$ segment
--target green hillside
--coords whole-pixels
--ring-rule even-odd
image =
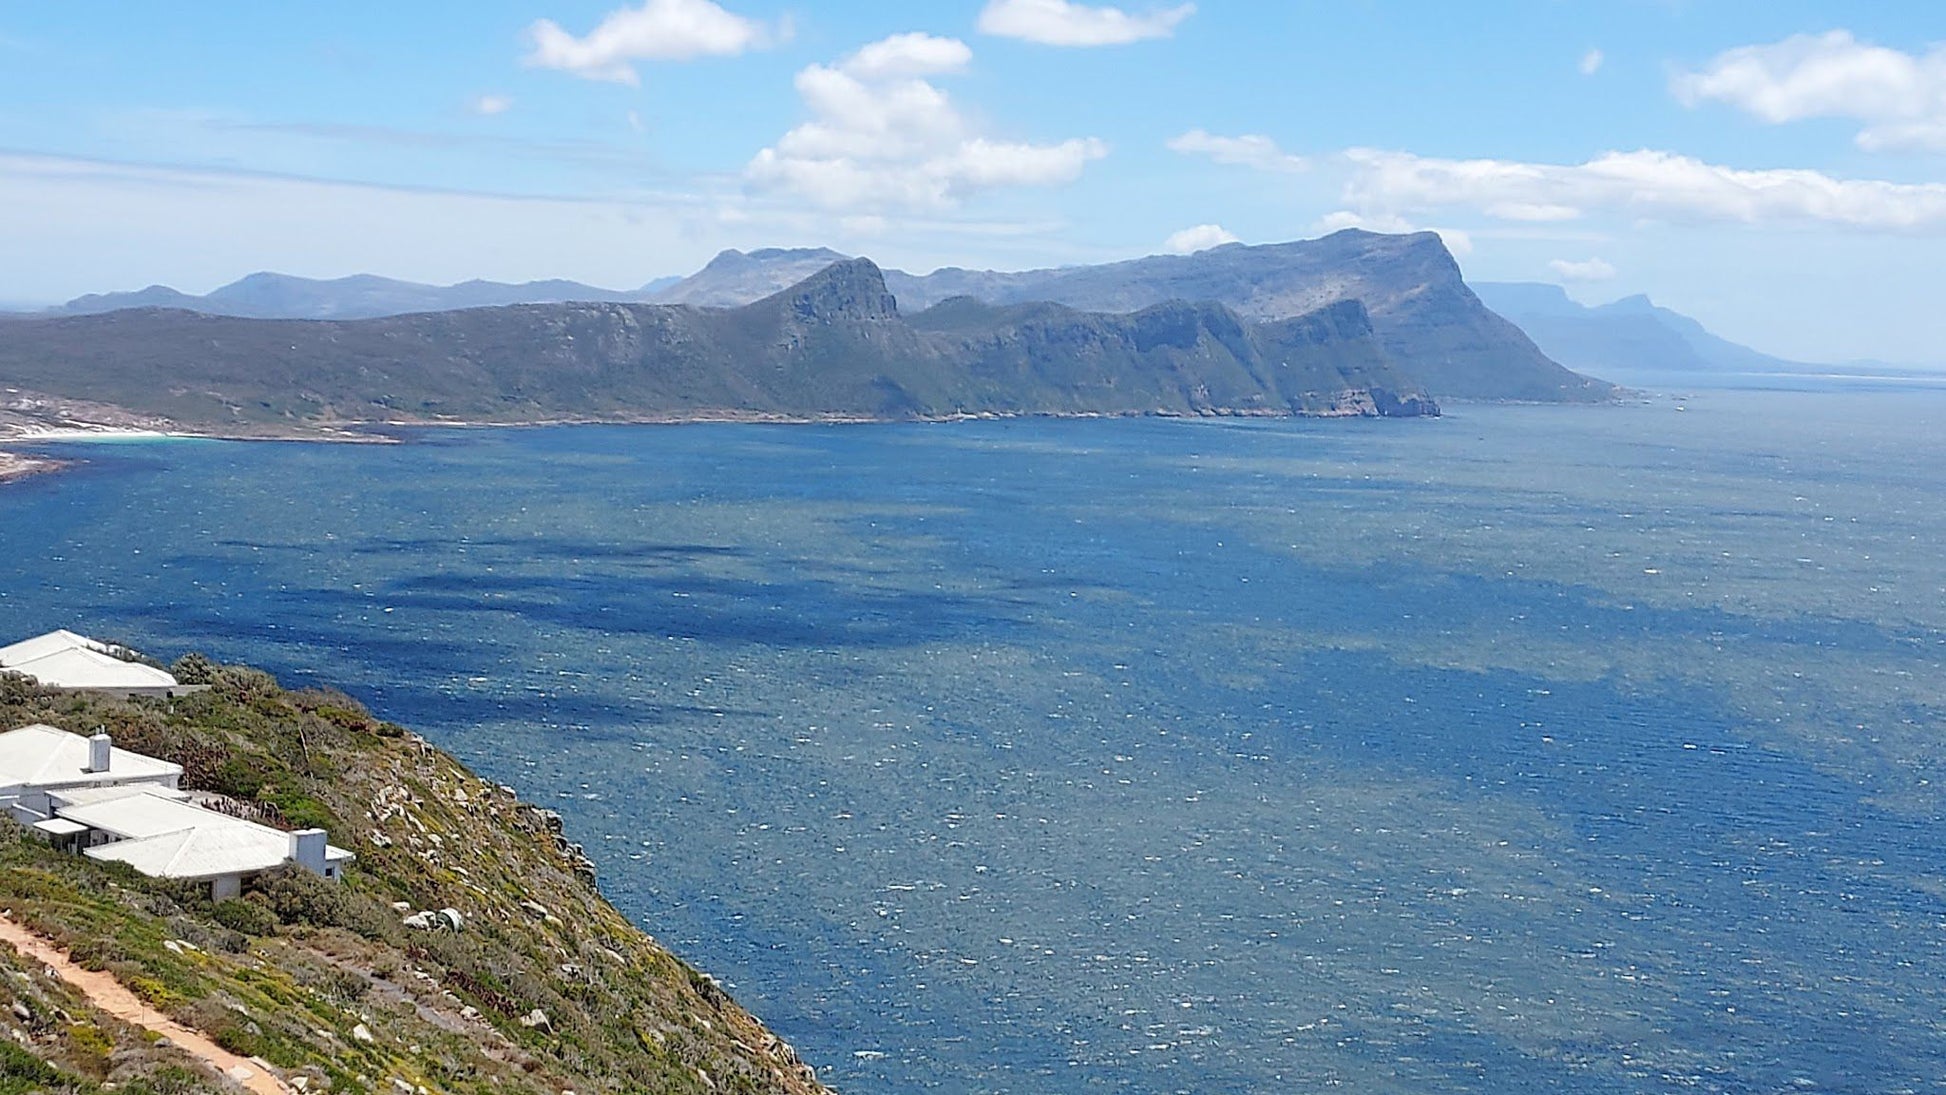
[[[335,692],[285,692],[265,673],[189,660],[176,666],[180,677],[212,683],[209,693],[173,700],[125,700],[42,691],[16,675],[0,676],[0,727],[42,722],[85,734],[104,726],[121,746],[182,763],[185,787],[221,792],[291,826],[320,825],[359,858],[342,885],[293,869],[247,887],[244,897],[211,904],[206,888],[151,879],[124,868],[54,851],[13,826],[0,826],[0,904],[14,920],[58,942],[86,967],[108,971],[137,996],[235,1053],[263,1058],[284,1080],[309,1091],[769,1093],[801,1095],[822,1091],[808,1067],[715,985],[628,922],[596,890],[590,864],[561,836],[558,818],[477,777],[452,758]],[[0,1091],[229,1091],[178,1051],[97,1012],[0,944],[0,973],[11,975],[0,998]],[[421,930],[404,924],[407,911],[446,909],[462,914],[461,931]]]

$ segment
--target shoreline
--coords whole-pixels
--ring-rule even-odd
[[[1151,410],[1079,411],[985,411],[894,417],[847,413],[799,414],[719,408],[619,416],[569,416],[507,420],[443,418],[332,422],[298,426],[264,425],[235,430],[122,426],[74,421],[53,425],[0,423],[0,485],[70,469],[77,461],[14,451],[43,444],[138,443],[168,440],[212,440],[250,442],[306,442],[340,444],[406,444],[406,439],[384,431],[526,429],[584,425],[680,426],[685,425],[857,425],[946,424],[984,421],[1150,419],[1197,420],[1224,419],[1336,419],[1370,417],[1420,418],[1430,415],[1374,415],[1367,405],[1350,400],[1337,406],[1309,411],[1255,408],[1215,408],[1197,411]]]

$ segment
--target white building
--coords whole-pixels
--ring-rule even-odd
[[[119,788],[133,785],[169,789],[177,788],[184,770],[178,765],[114,747],[108,734],[100,733],[88,738],[38,723],[0,734],[0,807],[9,808],[16,819],[29,826],[53,816],[48,794],[94,788]]]
[[[0,801],[16,819],[56,845],[99,860],[124,862],[149,876],[209,882],[213,898],[236,897],[246,879],[290,862],[330,879],[339,879],[354,853],[329,844],[324,829],[286,832],[198,806],[178,786],[182,772],[180,766],[114,747],[105,733],[86,738],[44,725],[35,725],[0,734]]]
[[[0,648],[0,671],[13,672],[28,676],[44,687],[69,690],[101,691],[121,695],[173,696],[202,689],[180,685],[170,673],[117,655],[126,651],[69,631],[58,630]]]

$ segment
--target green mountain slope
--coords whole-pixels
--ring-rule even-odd
[[[473,775],[456,761],[336,693],[289,693],[261,672],[178,662],[180,676],[211,681],[211,692],[175,700],[124,700],[40,691],[18,676],[0,676],[0,726],[44,722],[86,734],[104,726],[120,745],[183,764],[185,787],[214,792],[290,826],[321,825],[359,857],[341,885],[293,870],[248,887],[243,898],[211,904],[206,888],[151,879],[125,868],[54,851],[13,827],[0,827],[0,904],[14,921],[58,942],[82,965],[108,971],[141,999],[240,1055],[262,1057],[286,1082],[301,1077],[307,1091],[754,1093],[809,1095],[823,1091],[806,1065],[721,990],[627,921],[596,890],[588,862],[561,836],[558,818]],[[231,1090],[135,1030],[94,1012],[57,982],[32,976],[0,982],[0,1047],[21,1046],[41,1064],[0,1053],[0,1091],[162,1091]],[[446,909],[463,916],[459,931],[414,929],[404,911]],[[23,972],[11,949],[0,943],[0,967]]]

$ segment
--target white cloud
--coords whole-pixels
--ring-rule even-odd
[[[1189,254],[1225,244],[1240,242],[1238,237],[1217,224],[1202,224],[1176,231],[1164,240],[1163,248],[1166,253],[1181,255]]]
[[[1548,264],[1549,268],[1559,279],[1567,281],[1588,282],[1609,280],[1616,276],[1617,271],[1611,264],[1597,257],[1592,257],[1584,261],[1554,260]]]
[[[506,112],[513,104],[513,98],[504,95],[492,94],[483,94],[473,99],[468,108],[474,113],[481,116],[495,116]]]
[[[971,49],[959,40],[920,33],[903,33],[863,46],[841,64],[844,71],[862,80],[881,80],[945,74],[962,71],[972,60]]]
[[[1047,45],[1088,47],[1123,44],[1172,36],[1176,27],[1197,10],[1192,2],[1135,15],[1113,6],[1080,4],[1064,0],[990,0],[979,16],[978,29],[987,34],[1016,38]]]
[[[1077,179],[1087,163],[1107,155],[1107,144],[1095,138],[1075,138],[1048,145],[1000,140],[982,134],[937,85],[919,77],[958,71],[970,60],[970,50],[955,40],[908,33],[869,44],[834,65],[812,65],[799,72],[794,83],[812,117],[754,156],[744,174],[754,188],[795,193],[827,208],[845,209],[888,204],[910,208],[948,209],[976,192],[1007,187],[1060,185]]]
[[[1245,166],[1268,171],[1298,172],[1308,169],[1309,164],[1303,157],[1284,152],[1270,137],[1254,134],[1231,137],[1214,135],[1198,127],[1167,141],[1170,150],[1187,155],[1203,155],[1220,164]]]
[[[1602,67],[1605,61],[1605,54],[1600,48],[1592,48],[1583,54],[1578,63],[1578,71],[1585,76],[1591,76],[1597,73]]]
[[[609,286],[637,286],[649,276],[699,264],[722,245],[718,237],[696,235],[708,212],[703,200],[689,195],[645,194],[634,200],[573,200],[378,186],[273,175],[147,166],[0,153],[0,207],[35,209],[36,217],[0,219],[0,252],[22,258],[22,272],[1,275],[0,295],[15,295],[28,284],[40,298],[159,283],[200,292],[254,270],[272,269],[320,278],[367,272],[443,284],[476,278],[516,281],[561,275]]]
[[[1672,77],[1671,90],[1678,100],[1692,107],[1706,100],[1728,103],[1772,125],[1819,117],[1847,119],[1865,123],[1855,140],[1865,150],[1922,149],[1946,151],[1946,45],[1935,46],[1922,56],[1860,42],[1848,31],[1836,30],[1820,35],[1799,35],[1769,44],[1739,47],[1719,54],[1701,72],[1679,72]]]
[[[1362,217],[1405,216],[1452,208],[1469,208],[1500,220],[1568,221],[1603,213],[1641,218],[1757,224],[1822,223],[1871,230],[1916,230],[1946,227],[1946,184],[1843,179],[1804,169],[1741,170],[1661,151],[1610,152],[1578,165],[1427,158],[1403,152],[1352,149],[1343,154],[1353,170],[1345,190],[1346,203]]]
[[[648,60],[677,61],[706,56],[734,56],[789,36],[788,24],[775,27],[729,12],[710,0],[647,0],[639,7],[612,11],[587,36],[576,38],[550,19],[533,22],[527,33],[531,49],[522,62],[531,67],[558,69],[588,79],[639,85],[639,77],[633,62]]]

